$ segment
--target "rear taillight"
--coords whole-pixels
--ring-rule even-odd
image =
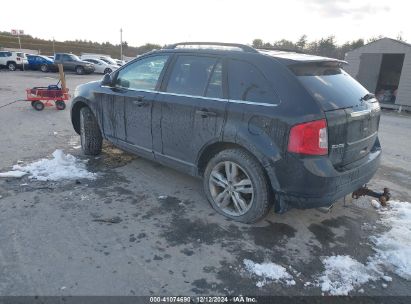
[[[21,60],[20,57],[16,57],[16,60],[19,61]]]
[[[288,151],[295,153],[311,155],[324,155],[328,154],[328,143],[327,128],[326,119],[299,124],[292,127],[290,132],[288,146]]]

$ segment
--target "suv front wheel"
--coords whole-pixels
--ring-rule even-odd
[[[84,73],[84,68],[81,66],[77,66],[76,69],[75,68],[77,74],[79,75],[83,75]]]
[[[229,149],[219,153],[210,160],[205,171],[203,184],[206,195],[213,208],[218,212],[234,220],[246,223],[252,223],[257,221],[264,217],[270,208],[270,194],[266,176],[260,164],[254,157],[244,150],[238,149]]]
[[[80,131],[81,145],[83,152],[87,155],[97,155],[101,153],[102,147],[102,137],[100,129],[96,119],[90,108],[86,107],[82,107],[80,110]]]

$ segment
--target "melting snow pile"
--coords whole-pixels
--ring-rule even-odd
[[[407,280],[411,280],[411,203],[407,202],[389,201],[389,208],[380,212],[381,216],[381,223],[390,230],[371,238],[375,246],[376,255],[372,259],[379,264],[383,264],[398,275]]]
[[[324,273],[319,277],[319,284],[323,292],[326,292],[332,295],[346,295],[356,287],[369,281],[375,281],[381,279],[387,282],[393,281],[391,277],[384,275],[382,269],[392,271],[406,280],[411,280],[411,203],[407,202],[389,201],[389,208],[382,208],[379,212],[381,216],[380,222],[388,229],[385,232],[371,237],[376,254],[368,259],[368,263],[365,265],[355,260],[348,256],[333,256],[325,258],[323,262],[325,269]]]
[[[294,285],[296,284],[292,276],[288,273],[284,267],[274,263],[265,263],[259,264],[245,258],[244,262],[246,270],[264,279],[261,281],[257,282],[256,286],[261,287],[268,283],[269,281],[282,282],[286,283],[288,285]]]
[[[339,256],[331,256],[324,259],[323,263],[325,267],[325,271],[319,279],[319,284],[323,292],[326,292],[332,295],[346,295],[355,288],[371,280],[376,280],[380,277],[374,273],[372,264],[367,267],[349,256],[337,255]]]
[[[23,166],[17,165],[13,166],[13,170],[5,173],[20,172],[30,174],[29,178],[36,179],[42,181],[57,181],[63,179],[95,179],[97,174],[87,171],[85,161],[78,160],[72,154],[66,154],[61,150],[57,150],[53,152],[53,159],[42,159],[36,162]]]

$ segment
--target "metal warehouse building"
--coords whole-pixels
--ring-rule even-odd
[[[345,58],[349,65],[344,68],[350,75],[356,78],[359,82],[371,92],[375,94],[382,106],[397,109],[406,108],[411,111],[411,44],[388,38],[383,38],[346,53]]]

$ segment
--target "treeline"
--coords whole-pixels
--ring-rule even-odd
[[[28,49],[35,50],[45,55],[52,55],[56,52],[65,52],[69,53],[71,52],[78,55],[82,53],[93,53],[106,54],[111,56],[114,58],[120,58],[120,44],[113,44],[109,42],[105,42],[101,43],[84,40],[60,41],[47,40],[34,37],[30,35],[20,35],[21,45],[22,49]],[[148,43],[138,47],[129,46],[126,40],[123,44],[123,55],[129,57],[133,57],[147,52],[151,50],[161,48],[162,46],[155,44]],[[17,36],[13,36],[8,32],[0,32],[0,47],[19,48],[19,44]]]
[[[383,36],[374,37],[367,40],[361,39],[346,42],[341,45],[337,44],[334,36],[331,36],[309,42],[306,35],[302,35],[297,41],[283,39],[272,42],[267,42],[260,39],[254,39],[252,43],[252,47],[263,49],[275,49],[280,50],[302,52],[315,55],[344,59],[345,53],[349,51],[381,38]],[[94,42],[90,40],[56,41],[37,38],[30,35],[20,35],[21,45],[23,49],[30,49],[38,51],[42,54],[48,55],[52,55],[56,52],[71,52],[75,54],[88,53],[93,53],[106,54],[116,58],[120,58],[120,44],[113,44],[107,41],[102,43]],[[148,43],[138,47],[129,46],[126,40],[123,44],[123,55],[129,57],[134,57],[152,50],[161,48],[161,45]],[[9,32],[0,32],[0,47],[19,48],[18,40],[16,36],[12,36]],[[401,36],[397,36],[397,40],[403,40]]]
[[[261,39],[254,39],[252,43],[252,47],[263,49],[274,49],[288,51],[293,51],[306,53],[316,55],[329,57],[341,59],[344,59],[346,51],[347,52],[379,39],[383,36],[374,37],[366,41],[363,39],[348,41],[341,45],[337,44],[334,36],[330,36],[326,38],[318,39],[320,40],[308,41],[308,40],[306,35],[303,35],[295,42],[285,39],[278,40],[271,43],[269,42],[265,42]],[[401,36],[396,38],[402,40]]]

